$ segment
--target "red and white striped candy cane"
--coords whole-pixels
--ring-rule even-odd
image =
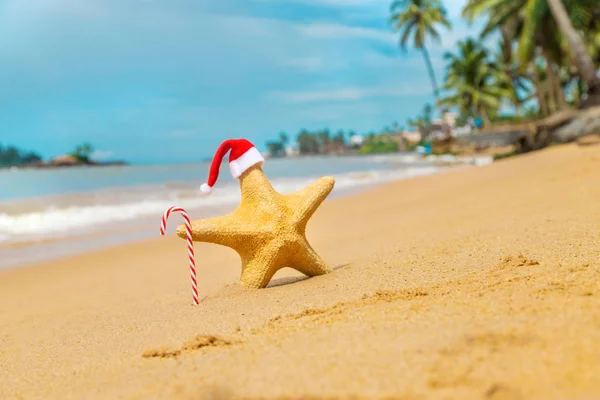
[[[195,265],[195,258],[192,238],[191,223],[186,211],[180,207],[171,207],[167,210],[166,210],[162,217],[160,230],[160,234],[164,236],[165,234],[167,220],[172,212],[177,212],[181,214],[185,222],[187,242],[189,263],[192,288],[193,301],[195,305],[199,305],[198,294]]]

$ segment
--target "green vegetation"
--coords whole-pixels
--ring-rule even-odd
[[[34,165],[43,166],[48,164],[43,162],[42,157],[38,154],[34,152],[27,152],[19,149],[14,146],[7,146],[5,147],[0,144],[0,167],[24,166],[29,165]],[[93,146],[87,142],[77,146],[69,155],[77,160],[81,163],[87,164],[91,164],[95,163],[90,159],[90,157],[94,150]]]
[[[81,145],[76,146],[75,150],[70,155],[75,158],[81,162],[86,164],[90,163],[90,155],[93,153],[94,149],[92,145],[86,142]]]
[[[476,40],[468,37],[466,40],[458,43],[459,54],[446,53],[444,59],[448,62],[446,79],[443,89],[451,91],[449,95],[439,100],[438,104],[450,107],[457,107],[461,114],[482,116],[485,124],[491,124],[490,115],[497,110],[503,97],[508,97],[509,93],[498,82],[499,68],[490,58],[486,49]]]
[[[445,53],[446,70],[443,85],[438,87],[427,44],[439,42],[441,29],[452,29],[442,0],[396,0],[391,3],[389,20],[393,31],[399,34],[399,47],[404,50],[411,46],[422,52],[436,99],[436,106],[442,111],[453,110],[457,111],[456,126],[470,124],[476,128],[497,124],[520,123],[537,120],[567,108],[600,104],[600,79],[597,74],[600,61],[600,2],[596,0],[469,0],[462,11],[462,16],[470,22],[480,18],[485,20],[484,28],[478,37],[468,37],[459,42],[457,51]],[[422,133],[420,143],[407,143],[397,124],[391,129],[386,127],[379,132],[366,134],[361,144],[346,144],[344,134],[334,141],[327,129],[316,132],[302,131],[297,136],[299,154],[325,154],[340,151],[356,151],[362,154],[411,150],[418,146],[432,143],[429,137],[434,130],[446,135],[450,132],[433,123],[433,106],[425,105],[420,115],[407,120],[407,126]],[[275,156],[285,155],[286,142],[268,142],[270,153]],[[481,41],[493,33],[498,33],[499,41],[489,49]]]
[[[390,127],[384,127],[377,133],[371,132],[363,136],[362,143],[357,143],[352,141],[352,137],[359,136],[353,131],[346,132],[340,129],[336,134],[331,134],[329,130],[325,129],[312,132],[307,130],[300,131],[297,136],[297,154],[302,155],[318,155],[350,153],[354,152],[358,154],[370,154],[395,152],[403,150],[413,150],[419,143],[411,143],[406,141],[400,133],[404,130],[397,123],[393,123]],[[288,142],[286,134],[280,135],[280,141],[267,141],[267,147],[271,156],[278,157],[285,155],[285,146]],[[424,110],[424,117],[421,117],[415,124],[419,123],[425,126],[423,121],[427,119],[428,111],[430,114],[431,106],[426,106]]]
[[[298,153],[302,155],[314,155],[336,153],[345,152],[348,146],[346,137],[350,138],[356,134],[351,131],[347,133],[342,130],[332,135],[328,129],[317,130],[313,132],[306,130],[300,131],[297,136]],[[274,157],[284,156],[286,147],[289,142],[288,135],[284,132],[280,132],[278,141],[268,141],[266,144],[270,155]]]
[[[386,153],[398,151],[399,146],[398,142],[392,140],[384,135],[369,135],[366,139],[363,145],[359,151],[360,155],[361,154]]]
[[[41,161],[41,157],[37,153],[31,152],[27,152],[19,149],[13,146],[9,146],[5,147],[0,144],[0,167],[20,166],[22,165],[29,164]]]
[[[600,43],[596,41],[600,32],[600,3],[596,0],[470,0],[463,11],[463,16],[471,21],[478,17],[487,18],[487,23],[479,37],[484,38],[493,32],[500,32],[500,38],[496,60],[500,62],[502,75],[495,71],[495,80],[504,90],[494,96],[500,101],[512,102],[516,115],[520,113],[522,104],[529,99],[536,99],[537,116],[546,116],[570,106],[585,105],[600,102],[600,81],[596,73],[599,61]]]
[[[420,131],[424,131],[427,127],[431,125],[433,108],[427,103],[423,108],[421,114],[417,116],[414,120],[410,118],[407,121],[407,125]]]
[[[464,123],[470,118],[481,118],[484,126],[496,122],[524,121],[547,116],[568,107],[600,104],[600,79],[597,74],[600,57],[600,3],[596,0],[469,0],[462,13],[464,18],[471,22],[476,18],[484,18],[487,23],[478,38],[466,38],[460,42],[458,52],[445,54],[446,74],[437,105],[458,110],[459,114],[458,123]],[[413,44],[416,49],[424,50],[424,37],[438,39],[439,35],[436,26],[450,27],[445,18],[446,12],[441,2],[436,0],[400,0],[392,3],[390,18],[394,24],[394,30],[400,33],[400,48],[405,49],[411,35],[414,36]],[[496,31],[501,38],[494,49],[484,48],[480,41]],[[501,115],[500,111],[503,107],[512,109],[513,115]],[[432,75],[435,92],[436,85]],[[424,52],[427,63],[428,55]]]
[[[354,132],[341,130],[333,135],[328,128],[312,131],[303,128],[296,136],[294,145],[290,145],[290,137],[284,132],[279,133],[278,138],[266,143],[269,153],[274,157],[287,156],[290,150],[301,155],[339,154],[350,152],[365,154],[412,150],[418,145],[430,144],[436,141],[448,143],[454,139],[448,137],[450,131],[445,123],[434,123],[434,106],[442,111],[455,110],[458,114],[455,125],[462,127],[469,124],[478,128],[494,124],[519,123],[536,120],[573,107],[582,108],[600,104],[600,78],[597,73],[600,62],[600,0],[469,0],[462,11],[462,17],[471,22],[482,17],[485,22],[483,30],[475,37],[467,37],[458,43],[458,51],[445,53],[446,70],[442,87],[438,85],[429,53],[431,46],[440,41],[441,30],[452,30],[443,0],[395,0],[391,2],[389,21],[392,30],[399,34],[399,47],[405,51],[410,45],[422,53],[435,97],[435,105],[424,105],[420,115],[408,119],[406,125],[421,135],[405,134],[397,122],[376,132],[358,135]],[[0,166],[17,165],[38,161],[40,157],[33,153],[24,154],[13,147],[0,148]],[[87,143],[77,147],[71,155],[84,163],[89,163],[93,147]],[[481,43],[492,34],[498,34],[499,40],[490,49]],[[434,133],[447,136],[438,140]],[[408,143],[407,137],[420,143]]]
[[[497,154],[493,156],[494,161],[509,158],[519,154],[518,153],[517,151],[512,151],[507,153],[501,154]]]

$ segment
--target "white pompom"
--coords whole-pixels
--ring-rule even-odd
[[[205,183],[201,185],[200,190],[202,193],[209,194],[212,192],[212,188],[207,184]]]

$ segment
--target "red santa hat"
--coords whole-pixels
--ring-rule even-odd
[[[264,163],[264,158],[255,146],[249,141],[245,139],[231,139],[223,142],[217,150],[211,165],[208,181],[200,186],[201,192],[206,193],[211,193],[214,186],[218,178],[220,166],[224,157],[230,150],[229,159],[229,165],[232,176],[237,180],[246,170],[255,165]]]

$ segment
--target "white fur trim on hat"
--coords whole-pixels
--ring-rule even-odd
[[[205,183],[200,186],[200,190],[202,193],[209,194],[212,192],[212,188],[207,184]]]
[[[264,159],[263,157],[256,147],[253,147],[248,150],[241,156],[235,160],[230,161],[229,165],[232,176],[236,179],[240,177],[245,171],[254,165],[258,163],[264,163]]]

